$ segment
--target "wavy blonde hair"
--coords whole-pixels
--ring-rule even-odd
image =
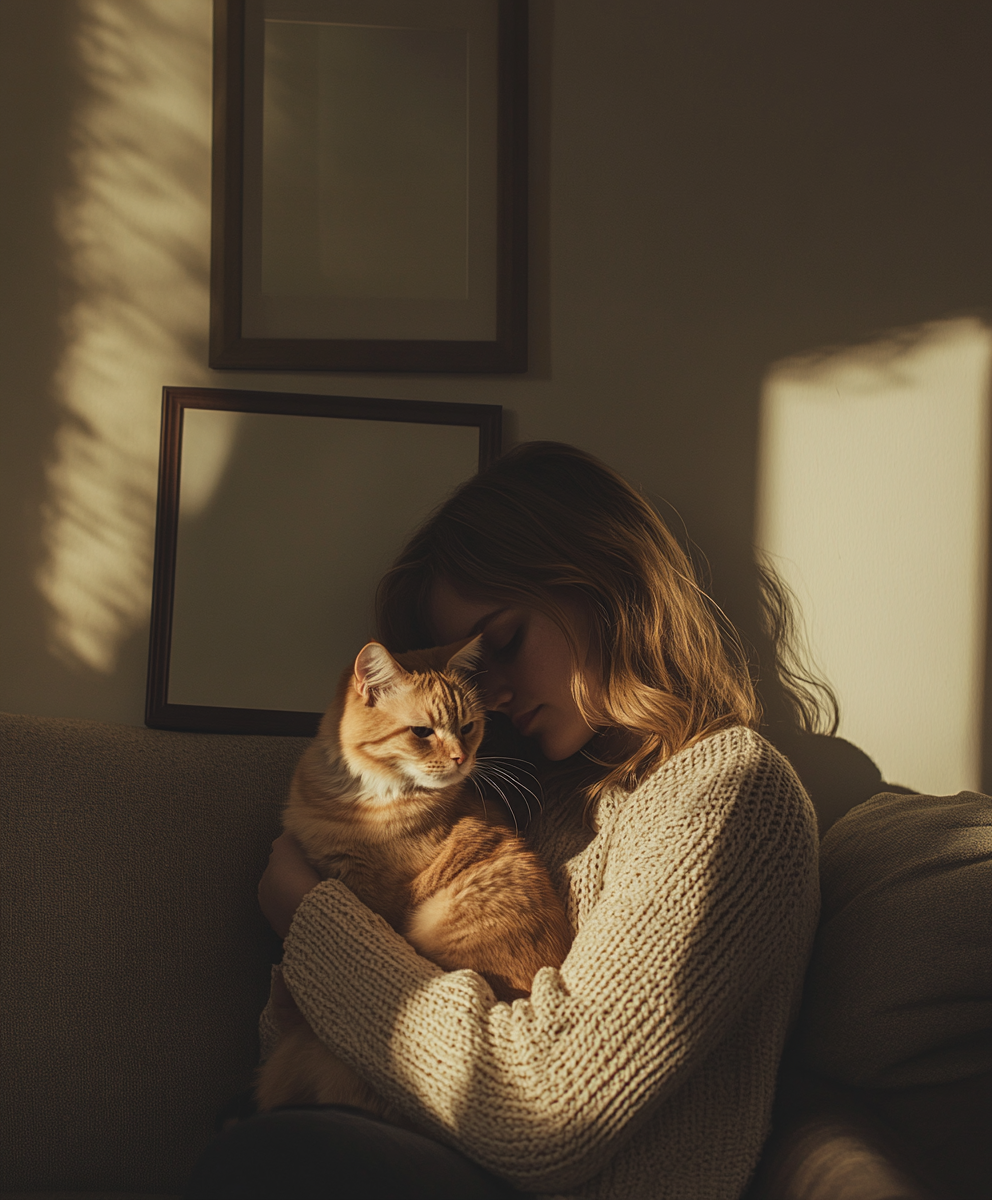
[[[560,601],[565,597],[579,600],[590,618],[601,661],[602,688],[594,710],[578,665],[573,670],[572,691],[579,709],[598,732],[584,750],[584,788],[590,801],[611,786],[633,787],[659,763],[699,739],[735,724],[758,728],[762,712],[739,636],[698,583],[693,565],[651,504],[615,472],[584,451],[559,443],[535,442],[521,445],[458,489],[416,532],[380,584],[377,599],[379,636],[395,652],[433,644],[429,604],[435,581],[444,580],[465,597],[526,606],[545,614],[562,630],[577,665],[577,641]]]

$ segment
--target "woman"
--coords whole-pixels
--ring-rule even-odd
[[[336,881],[319,882],[293,844],[279,838],[259,892],[264,912],[285,941],[284,976],[292,997],[319,1036],[407,1114],[425,1138],[340,1111],[281,1111],[243,1124],[233,1154],[257,1181],[264,1164],[309,1156],[310,1166],[282,1191],[192,1191],[192,1195],[456,1197],[517,1194],[615,1198],[735,1198],[744,1190],[766,1136],[778,1061],[796,1007],[818,913],[815,815],[789,764],[756,731],[761,714],[740,645],[695,581],[691,564],[650,505],[611,470],[577,449],[548,442],[522,446],[461,488],[417,533],[382,583],[379,600],[380,637],[395,651],[483,634],[486,703],[539,748],[545,800],[528,833],[566,900],[576,939],[563,968],[539,971],[529,1000],[497,1004],[483,979],[471,972],[445,973],[425,960]],[[277,1150],[295,1120],[301,1148]],[[354,1133],[364,1149],[342,1149]]]

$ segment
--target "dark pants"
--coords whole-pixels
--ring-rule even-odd
[[[330,1105],[281,1109],[248,1118],[222,1133],[207,1149],[194,1169],[184,1200],[511,1200],[522,1195],[455,1151],[415,1132],[404,1130],[352,1109]]]

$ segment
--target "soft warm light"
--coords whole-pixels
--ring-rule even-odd
[[[813,655],[840,697],[842,734],[874,757],[886,779],[938,794],[979,787],[986,614],[990,330],[978,321],[965,319],[932,324],[861,346],[781,362],[770,370],[764,391],[757,540],[798,595],[803,608]]]
[[[60,198],[57,213],[70,301],[64,320],[66,349],[55,371],[62,416],[48,468],[45,559],[36,580],[49,605],[52,650],[64,658],[103,672],[112,672],[120,645],[148,619],[161,390],[163,383],[196,383],[206,378],[202,332],[206,323],[208,272],[210,95],[210,6],[199,0],[79,0],[78,58],[89,94],[76,113],[72,133],[74,186]]]

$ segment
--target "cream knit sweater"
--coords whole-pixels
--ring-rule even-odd
[[[303,899],[285,944],[284,979],[317,1035],[425,1130],[524,1190],[545,1196],[640,1200],[734,1200],[755,1167],[768,1128],[777,1064],[797,1003],[818,914],[816,822],[811,804],[786,760],[758,735],[740,726],[705,739],[667,761],[632,793],[611,792],[598,803],[595,832],[583,826],[577,808],[547,805],[529,832],[567,902],[576,937],[565,964],[538,972],[530,999],[497,1003],[484,979],[469,970],[446,973],[426,960],[337,881],[323,881]]]

